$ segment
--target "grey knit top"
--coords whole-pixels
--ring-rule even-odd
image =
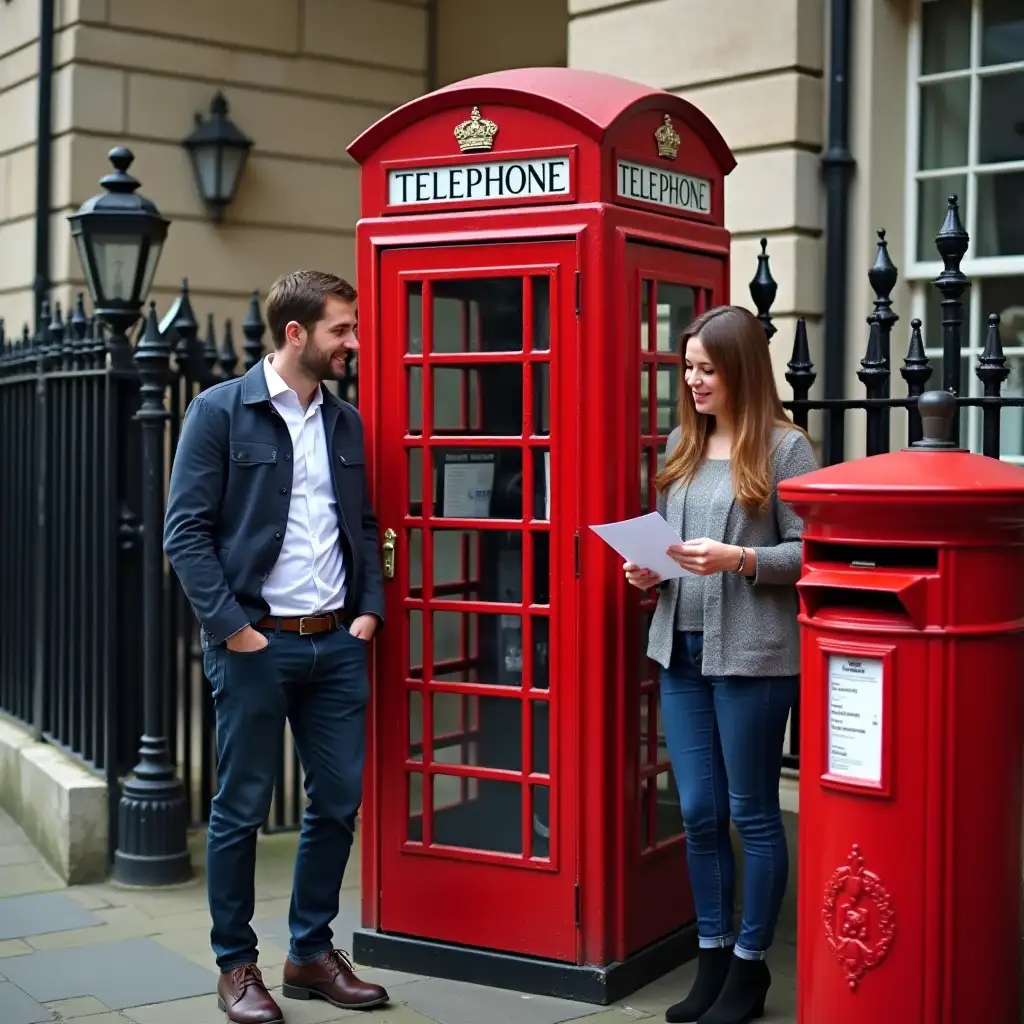
[[[730,463],[729,459],[704,459],[687,487],[675,489],[671,494],[668,502],[673,518],[680,516],[683,524],[682,539],[686,541],[708,537],[713,530],[707,519],[715,492],[729,474]],[[676,630],[690,632],[702,632],[704,620],[704,594],[706,577],[695,574],[687,573],[679,579]],[[681,517],[679,509],[671,506],[682,504]]]

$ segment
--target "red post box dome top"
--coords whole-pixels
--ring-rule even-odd
[[[802,507],[885,499],[915,501],[923,504],[998,503],[1018,503],[1024,516],[1024,468],[968,452],[950,440],[955,409],[955,398],[945,391],[932,391],[921,396],[918,403],[922,421],[923,440],[904,450],[836,464],[781,483],[779,493],[784,501]]]
[[[552,116],[599,143],[619,120],[647,110],[664,111],[690,127],[713,155],[723,174],[729,174],[737,164],[727,143],[712,123],[697,107],[678,96],[621,78],[591,71],[556,67],[513,69],[476,76],[447,86],[402,105],[368,128],[349,145],[348,152],[360,164],[366,162],[382,144],[418,121],[445,110],[486,103],[514,106]]]

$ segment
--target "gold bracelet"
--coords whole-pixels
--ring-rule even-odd
[[[746,555],[745,548],[741,547],[740,550],[740,557],[739,564],[735,572],[737,574],[742,574],[744,570],[745,566]]]

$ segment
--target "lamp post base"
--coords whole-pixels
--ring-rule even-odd
[[[178,779],[150,780],[133,777],[124,782],[119,807],[119,845],[114,855],[113,875],[116,882],[127,885],[153,887],[181,884],[191,878],[192,872],[188,840],[188,810],[183,786]]]

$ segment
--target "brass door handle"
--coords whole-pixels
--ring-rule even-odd
[[[396,549],[395,544],[397,536],[396,532],[392,528],[385,529],[383,545],[383,574],[385,579],[393,579],[395,572],[395,559]]]

